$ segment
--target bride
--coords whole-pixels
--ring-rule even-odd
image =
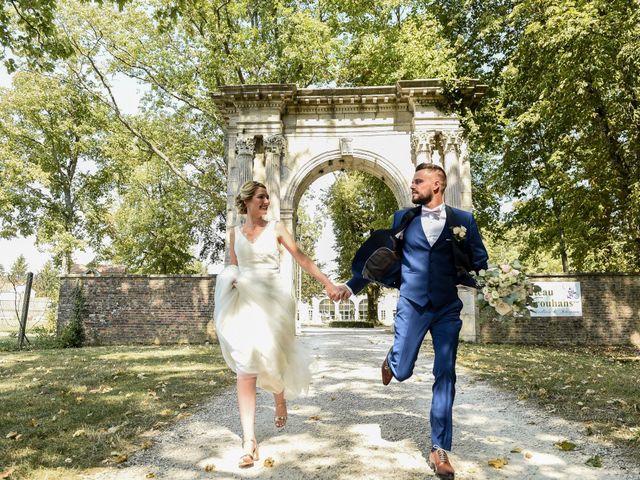
[[[239,213],[246,215],[246,222],[230,231],[230,264],[218,277],[216,284],[214,319],[217,333],[225,361],[237,375],[237,394],[243,437],[239,468],[252,467],[259,456],[255,433],[256,385],[273,393],[275,404],[275,428],[283,428],[287,421],[286,399],[292,399],[307,391],[310,380],[309,359],[296,343],[294,322],[295,300],[282,284],[279,273],[281,247],[285,247],[303,269],[324,285],[328,296],[333,298],[339,294],[338,289],[300,249],[283,224],[276,221],[266,221],[264,217],[270,204],[268,193],[264,184],[249,180],[240,189],[235,201]]]

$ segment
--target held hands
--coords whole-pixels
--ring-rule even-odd
[[[336,301],[340,301],[348,299],[351,295],[351,291],[347,287],[345,284],[336,286],[333,282],[330,286],[326,287],[326,291],[327,295],[331,300]]]

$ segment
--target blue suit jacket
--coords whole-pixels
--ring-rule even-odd
[[[475,283],[466,270],[478,271],[487,268],[488,255],[482,241],[473,215],[469,212],[447,206],[446,224],[440,236],[433,246],[428,243],[421,224],[420,215],[413,219],[404,232],[402,244],[402,257],[400,295],[420,305],[425,305],[430,301],[437,308],[457,300],[457,284],[475,286]],[[346,283],[356,295],[370,282],[356,274]],[[452,231],[457,225],[466,227],[466,237],[460,241],[454,238]],[[393,228],[397,228],[407,208],[394,213]]]

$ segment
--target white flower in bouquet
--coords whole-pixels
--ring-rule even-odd
[[[531,283],[517,260],[510,263],[506,262],[496,265],[489,265],[488,270],[482,270],[473,275],[479,287],[477,298],[481,309],[490,309],[498,318],[526,316],[530,313],[527,306],[535,306],[532,296],[539,288]]]

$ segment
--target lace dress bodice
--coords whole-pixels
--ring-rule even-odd
[[[280,252],[277,239],[275,233],[275,221],[270,221],[265,228],[253,242],[248,240],[246,236],[241,232],[240,226],[236,226],[234,248],[238,261],[238,265],[241,271],[249,269],[265,269],[278,271],[280,264]]]

